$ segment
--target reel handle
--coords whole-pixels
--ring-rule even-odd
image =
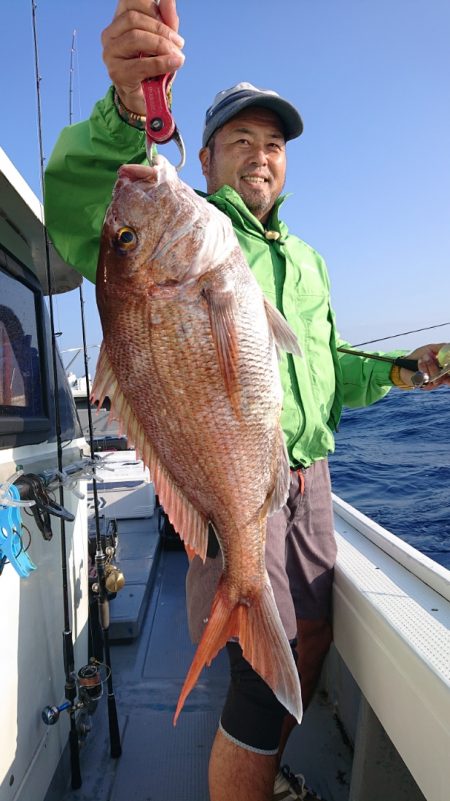
[[[56,724],[59,719],[61,712],[71,708],[72,706],[71,702],[67,701],[59,706],[53,705],[49,705],[44,708],[41,713],[42,720],[45,724],[50,726]]]

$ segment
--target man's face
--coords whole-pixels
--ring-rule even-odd
[[[240,112],[215,133],[212,150],[208,147],[202,148],[199,154],[207,184],[207,193],[212,194],[226,184],[235,189],[251,212],[262,222],[266,222],[274,203],[282,190],[285,181],[286,165],[285,139],[280,119],[275,113],[265,107],[249,107]]]

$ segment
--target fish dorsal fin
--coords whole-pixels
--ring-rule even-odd
[[[172,524],[184,542],[192,548],[205,561],[208,541],[208,521],[190,502],[175,482],[170,472],[161,461],[157,452],[148,438],[120,388],[111,364],[104,342],[103,341],[91,394],[91,402],[102,405],[105,397],[109,397],[111,404],[110,419],[118,418],[130,442],[132,442],[144,463],[149,469],[150,475],[161,503]]]
[[[302,355],[301,349],[295,334],[285,319],[275,306],[264,297],[265,309],[270,329],[273,335],[276,344],[280,349],[292,354],[300,356]]]
[[[205,287],[202,292],[207,302],[212,334],[217,354],[220,369],[225,385],[226,390],[234,408],[238,411],[239,384],[237,379],[238,373],[238,346],[236,332],[236,299],[234,293],[226,288]]]
[[[279,427],[279,461],[278,468],[276,472],[276,481],[273,492],[269,498],[268,509],[268,515],[272,514],[279,510],[286,502],[288,496],[290,483],[290,467],[286,444],[282,430]]]

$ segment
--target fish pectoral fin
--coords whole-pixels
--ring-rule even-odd
[[[270,687],[278,699],[300,723],[302,716],[302,703],[299,676],[290,645],[282,625],[268,576],[267,581],[259,595],[252,598],[250,604],[240,603],[233,605],[228,599],[225,581],[221,578],[213,603],[209,620],[199,644],[179,697],[174,718],[174,726],[188,695],[193,688],[204,666],[209,665],[220,650],[231,637],[238,637],[245,658]]]
[[[237,378],[238,370],[238,345],[236,333],[236,300],[233,293],[225,289],[213,289],[208,287],[203,290],[203,295],[207,302],[212,334],[217,354],[220,369],[228,395],[236,409],[237,407],[237,399],[239,392],[239,387]]]
[[[277,346],[282,350],[295,355],[302,356],[302,352],[295,334],[283,316],[273,304],[266,298],[264,298],[265,308],[269,326]]]
[[[285,438],[280,427],[278,432],[279,440],[279,461],[277,470],[275,472],[275,485],[272,493],[269,498],[267,514],[270,515],[278,511],[286,502],[288,496],[290,483],[290,467]]]
[[[136,450],[149,470],[158,497],[170,521],[185,543],[189,546],[205,561],[208,542],[208,520],[190,502],[175,482],[171,474],[162,462],[155,448],[147,437],[141,424],[119,386],[104,341],[101,348],[91,395],[91,403],[99,402],[101,407],[105,397],[109,397],[111,404],[110,417],[117,417],[129,441],[130,445],[134,444]]]

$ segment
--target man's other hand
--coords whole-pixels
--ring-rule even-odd
[[[427,391],[432,390],[441,385],[450,385],[450,373],[434,381],[431,380],[442,370],[437,359],[437,355],[439,351],[445,343],[431,344],[420,347],[415,350],[405,358],[417,359],[419,363],[419,370],[423,373],[428,375],[431,381],[423,385],[422,389]],[[410,371],[403,368],[400,371],[400,378],[406,384],[411,384],[411,379],[414,374]]]

